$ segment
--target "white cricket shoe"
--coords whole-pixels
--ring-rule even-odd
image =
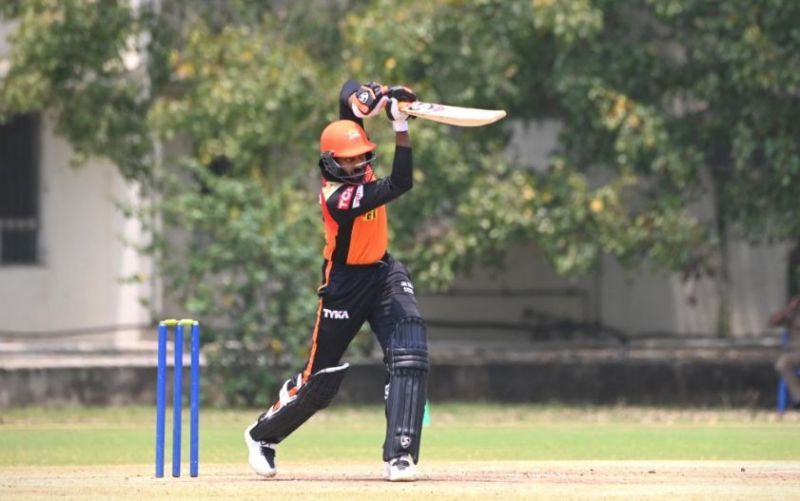
[[[416,469],[410,454],[406,454],[392,459],[385,463],[384,479],[390,481],[416,481]]]
[[[256,473],[267,478],[275,476],[277,472],[275,457],[275,452],[276,444],[271,444],[254,440],[251,436],[250,432],[258,423],[258,421],[245,430],[244,439],[249,451],[248,460],[250,465]]]

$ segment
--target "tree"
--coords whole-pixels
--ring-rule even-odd
[[[563,123],[558,149],[545,167],[515,166],[504,153],[510,137],[502,124],[470,131],[417,121],[414,125],[416,184],[413,194],[391,206],[393,250],[409,260],[420,289],[445,288],[459,271],[478,263],[496,263],[511,243],[534,243],[562,274],[573,275],[591,270],[605,252],[628,266],[647,264],[693,277],[715,271],[725,292],[725,266],[714,263],[714,256],[725,256],[725,238],[739,234],[751,239],[800,240],[800,219],[795,201],[800,179],[797,114],[800,105],[798,8],[792,0],[732,1],[713,5],[700,0],[552,0],[498,1],[410,0],[400,9],[387,0],[318,3],[233,1],[212,6],[189,0],[168,3],[164,11],[132,10],[127,2],[33,0],[3,4],[1,14],[17,20],[10,70],[0,84],[0,115],[46,109],[57,117],[58,130],[75,146],[78,161],[95,154],[111,158],[128,178],[141,184],[155,203],[134,212],[149,222],[154,211],[185,234],[179,239],[166,238],[160,226],[152,225],[154,240],[144,250],[161,256],[166,279],[185,308],[212,326],[205,340],[227,399],[250,403],[264,385],[275,384],[279,368],[299,362],[310,326],[321,236],[314,207],[317,134],[334,115],[337,89],[345,77],[411,85],[425,100],[509,110],[510,119],[556,118]],[[391,158],[389,129],[376,117],[367,126],[382,147],[378,158]],[[709,193],[716,204],[714,217],[689,213],[687,207]],[[152,145],[174,142],[185,147],[160,157]],[[719,331],[725,334],[724,304]]]
[[[497,128],[470,132],[438,129],[419,141],[423,164],[440,167],[424,169],[423,199],[437,205],[421,207],[418,201],[406,201],[402,212],[417,220],[419,216],[408,209],[411,204],[426,214],[436,214],[447,228],[432,232],[435,238],[453,231],[456,237],[431,245],[426,236],[427,225],[407,243],[417,259],[423,255],[423,275],[446,284],[459,267],[477,257],[494,257],[513,242],[535,242],[562,274],[579,274],[592,269],[604,251],[631,265],[647,262],[671,270],[690,269],[701,262],[704,228],[684,211],[684,198],[674,195],[692,185],[680,154],[672,149],[662,116],[645,103],[638,103],[617,86],[621,64],[631,66],[626,71],[643,70],[620,52],[600,59],[596,54],[612,50],[626,27],[607,27],[603,18],[616,12],[611,1],[605,8],[593,2],[459,2],[415,2],[389,17],[390,2],[379,2],[347,19],[354,52],[365,56],[351,60],[352,68],[381,68],[398,81],[413,81],[427,100],[509,109],[513,118],[557,117],[565,121],[560,150],[552,159],[549,172],[545,177],[509,164],[502,155],[509,137],[496,135]],[[591,168],[608,170],[611,182],[594,187],[586,174]]]
[[[369,14],[352,16],[350,30],[358,54],[370,54],[369,67],[384,66],[400,79],[415,80],[436,100],[509,108],[513,117],[556,117],[563,121],[560,145],[547,176],[537,177],[510,170],[487,174],[509,185],[505,189],[472,170],[469,175],[477,180],[472,197],[449,193],[445,198],[463,231],[456,247],[442,252],[456,264],[463,241],[476,243],[475,254],[487,255],[513,241],[534,240],[563,274],[590,270],[602,252],[610,253],[626,264],[650,263],[694,277],[716,273],[723,302],[719,325],[720,334],[727,332],[727,238],[797,240],[800,230],[795,199],[800,185],[800,161],[797,122],[800,36],[794,27],[800,15],[796,2],[778,0],[759,2],[735,1],[717,5],[702,1],[534,0],[530,2],[418,2],[389,17],[381,14],[392,8],[386,0],[370,6]],[[685,208],[707,194],[715,201],[714,215],[691,215]],[[589,171],[601,169],[610,182],[590,190]],[[475,237],[487,229],[496,241]]]
[[[251,404],[258,393],[276,382],[302,356],[315,310],[314,285],[320,279],[316,194],[309,188],[315,160],[316,133],[324,123],[323,111],[334,109],[334,96],[327,97],[327,106],[318,105],[327,81],[320,78],[308,53],[287,43],[271,18],[256,26],[226,26],[214,32],[203,23],[190,26],[191,34],[181,51],[170,54],[174,83],[181,91],[159,96],[150,112],[150,122],[163,140],[183,136],[188,137],[192,148],[165,162],[171,167],[158,176],[162,200],[154,209],[165,217],[166,228],[188,228],[192,234],[185,254],[165,238],[158,241],[167,276],[189,312],[207,318],[220,342],[211,353],[214,369],[229,401]],[[198,182],[186,185],[187,172]]]

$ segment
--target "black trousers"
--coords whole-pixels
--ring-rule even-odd
[[[368,321],[385,355],[396,323],[401,319],[411,317],[421,318],[414,293],[414,289],[408,271],[404,265],[387,253],[378,263],[370,265],[345,265],[327,262],[323,267],[323,284],[318,291],[320,301],[312,341],[311,352],[304,373],[304,380],[320,370],[338,365],[346,349],[364,323]]]

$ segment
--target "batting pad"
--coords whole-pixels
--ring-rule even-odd
[[[338,366],[321,370],[311,376],[307,381],[302,382],[302,373],[287,381],[281,389],[278,402],[266,412],[259,417],[259,422],[251,431],[251,436],[254,440],[277,444],[298,428],[314,414],[329,405],[335,396],[346,373],[349,368],[349,364],[345,363]]]
[[[390,380],[387,401],[387,431],[384,446],[384,461],[406,454],[411,454],[415,463],[418,462],[429,368],[425,324],[420,318],[408,318],[400,321],[395,328],[390,344],[387,357]]]

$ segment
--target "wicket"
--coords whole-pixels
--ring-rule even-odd
[[[158,332],[158,355],[156,401],[156,431],[155,476],[163,479],[164,473],[165,424],[166,400],[166,375],[168,332],[170,327],[174,328],[173,406],[172,477],[180,477],[181,463],[181,444],[183,369],[184,326],[191,326],[190,405],[190,477],[197,477],[199,468],[199,407],[200,385],[199,381],[200,371],[200,327],[197,321],[189,319],[176,320],[170,319],[159,322]]]

